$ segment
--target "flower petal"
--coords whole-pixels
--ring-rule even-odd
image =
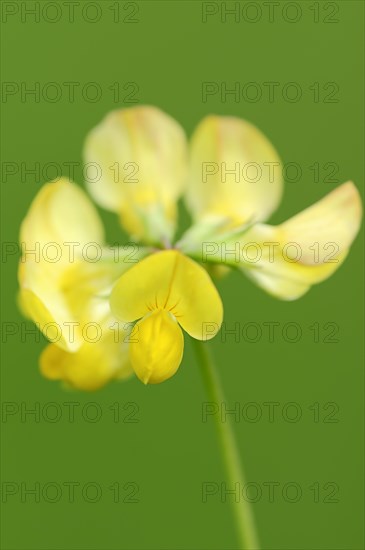
[[[142,239],[148,237],[147,233],[155,229],[156,219],[164,219],[171,234],[176,216],[176,203],[184,188],[187,166],[187,146],[185,134],[180,125],[172,118],[157,108],[148,106],[139,106],[115,111],[108,114],[101,123],[92,130],[87,137],[84,150],[85,163],[97,163],[100,170],[100,178],[88,179],[87,184],[91,194],[100,205],[121,215],[121,222],[129,233]]]
[[[36,196],[21,226],[21,236],[23,256],[20,261],[18,274],[20,287],[19,302],[24,314],[38,324],[40,330],[51,340],[60,334],[56,344],[65,350],[77,351],[83,344],[82,331],[86,323],[92,321],[99,322],[110,313],[109,303],[105,295],[117,278],[129,267],[143,254],[143,250],[136,250],[132,247],[121,249],[107,249],[103,246],[104,236],[103,228],[96,209],[83,191],[76,185],[65,179],[44,185]],[[50,253],[48,247],[49,243],[51,247]],[[91,244],[91,251],[87,245]]]
[[[166,309],[172,313],[186,332],[196,339],[204,340],[212,338],[218,331],[222,322],[223,312],[223,306],[219,295],[207,272],[199,265],[176,250],[169,250],[152,254],[120,277],[113,290],[111,296],[111,309],[118,318],[127,321],[132,321],[142,318],[149,311],[157,309]]]
[[[48,345],[41,354],[40,361],[41,372],[47,378],[54,380],[61,380],[76,389],[90,391],[98,389],[103,386],[112,379],[127,378],[133,371],[128,356],[128,348],[125,342],[126,332],[122,330],[118,332],[104,325],[104,333],[101,339],[95,342],[85,342],[75,354],[65,351],[55,344]]]
[[[45,184],[40,190],[33,201],[21,225],[20,234],[20,240],[25,251],[34,249],[37,242],[41,249],[49,243],[56,243],[63,248],[66,243],[75,243],[82,245],[95,242],[101,245],[104,241],[104,230],[97,211],[83,190],[75,184],[64,178],[58,181]],[[71,246],[67,244],[66,249]]]
[[[80,258],[85,245],[92,243],[99,247],[104,241],[104,230],[97,211],[83,190],[68,180],[63,178],[58,181],[45,184],[40,190],[34,199],[21,225],[20,238],[22,249],[22,257],[19,263],[18,275],[20,287],[19,302],[25,314],[38,324],[41,331],[48,335],[52,324],[62,332],[57,344],[65,349],[76,350],[81,346],[80,325],[71,335],[68,324],[76,322],[72,304],[68,303],[65,295],[70,285],[65,281],[66,273],[74,272],[74,267],[82,265]],[[91,271],[95,271],[95,264],[85,262]]]
[[[210,219],[226,218],[236,225],[264,220],[277,208],[282,195],[282,167],[277,153],[267,138],[254,126],[246,121],[233,117],[207,116],[199,125],[192,136],[189,181],[186,200],[195,220],[203,217]]]
[[[154,384],[162,382],[173,376],[176,372],[182,360],[184,344],[184,340],[182,332],[177,322],[174,318],[168,311],[159,309],[147,315],[135,325],[130,341],[130,359],[135,372],[140,380],[146,384],[149,383]]]
[[[308,265],[322,263],[329,254],[330,250],[325,249],[326,244],[333,243],[337,245],[340,252],[349,248],[359,230],[362,216],[362,207],[360,195],[354,183],[350,181],[341,185],[313,205],[291,218],[280,226],[287,241],[296,241],[298,238],[304,255],[300,262]],[[315,259],[313,252],[310,248],[314,242],[319,242],[321,254],[319,260]]]
[[[20,289],[19,298],[20,306],[24,314],[35,322],[46,337],[65,350],[73,352],[77,351],[83,343],[82,333],[85,326],[90,322],[102,322],[110,313],[108,296],[114,283],[122,273],[135,264],[129,263],[131,252],[126,249],[121,251],[115,256],[115,251],[103,249],[101,258],[95,263],[91,263],[79,258],[62,266],[44,261],[38,263],[32,259],[19,263],[19,279]],[[134,260],[144,254],[143,250],[136,253],[131,246]],[[123,254],[127,258],[128,262],[123,262]]]
[[[259,247],[263,255],[254,263],[241,263],[241,268],[246,270],[246,274],[269,293],[279,298],[287,300],[297,299],[309,290],[310,286],[326,279],[335,272],[345,259],[360,227],[362,214],[361,201],[358,191],[352,182],[346,182],[316,203],[277,227],[260,224],[255,225],[245,235],[241,244],[248,249],[250,243]]]

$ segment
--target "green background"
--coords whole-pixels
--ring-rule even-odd
[[[318,2],[319,22],[314,22],[313,2],[298,2],[303,14],[297,23],[288,23],[281,14],[287,3],[282,1],[272,23],[264,6],[260,20],[252,24],[243,15],[237,23],[232,16],[221,22],[221,11],[203,23],[201,2],[139,1],[136,23],[113,22],[112,2],[99,2],[103,17],[94,24],[83,20],[78,9],[71,24],[64,7],[60,22],[21,20],[19,12],[3,23],[3,81],[19,83],[76,82],[97,82],[102,88],[101,100],[91,103],[77,93],[72,104],[65,91],[59,102],[22,100],[20,93],[3,100],[3,162],[48,163],[80,162],[84,136],[110,109],[126,106],[124,84],[137,82],[139,102],[157,105],[180,121],[189,135],[202,116],[210,113],[238,115],[252,121],[269,136],[285,162],[298,162],[304,172],[299,182],[287,182],[283,201],[272,220],[275,224],[303,209],[349,178],[361,188],[363,181],[363,2]],[[202,503],[202,482],[223,483],[225,479],[212,419],[202,423],[202,403],[208,399],[187,337],[184,359],[176,377],[161,385],[145,387],[134,378],[124,383],[113,383],[97,393],[66,392],[61,386],[41,378],[36,364],[45,340],[29,335],[22,341],[20,332],[2,343],[2,400],[29,407],[54,402],[63,408],[62,419],[54,423],[28,416],[22,423],[20,413],[3,419],[2,474],[3,482],[33,483],[98,482],[104,494],[98,503],[85,502],[76,489],[74,503],[67,502],[66,488],[59,503],[37,502],[30,496],[22,503],[19,492],[2,505],[2,547],[7,550],[238,549],[229,502],[221,502],[220,493]],[[275,300],[235,273],[218,285],[224,303],[226,328],[250,322],[259,323],[264,332],[259,343],[216,337],[212,344],[227,397],[227,408],[254,402],[263,411],[261,420],[249,423],[245,414],[234,425],[248,480],[262,487],[262,498],[253,505],[263,549],[363,549],[363,390],[362,343],[363,334],[362,243],[358,237],[344,266],[328,281],[314,288],[298,302],[284,303]],[[20,223],[44,179],[30,175],[22,182],[19,173],[2,180],[2,240],[16,242]],[[265,93],[259,102],[222,100],[218,94],[202,102],[202,81],[226,82],[228,87],[235,83],[280,81],[276,101],[269,102]],[[3,322],[27,323],[15,307],[17,255],[3,262]],[[109,486],[114,482],[139,484],[138,503],[114,502]],[[299,102],[284,101],[280,93],[286,82],[298,82],[304,93]],[[123,239],[115,216],[101,211],[110,242]],[[285,341],[280,332],[287,321],[300,324],[302,336],[296,344]],[[80,412],[84,404],[96,402],[103,412],[100,422],[86,422]],[[303,494],[297,503],[287,502],[281,491],[287,482],[299,483]],[[326,82],[338,82],[337,103],[324,102]],[[303,414],[298,422],[287,422],[285,406],[293,401]],[[337,182],[324,182],[326,162],[338,163]],[[138,423],[126,423],[124,405],[136,402]],[[270,344],[263,322],[280,322],[276,340]],[[324,343],[329,321],[338,325],[337,343]],[[68,422],[64,402],[80,402],[74,423]],[[339,485],[338,502],[322,502],[331,491],[330,481]],[[270,481],[281,483],[271,503],[264,483]],[[274,421],[269,423],[266,402],[279,402]],[[109,86],[119,82],[122,98],[116,104]],[[317,161],[321,166],[320,182],[315,182],[310,166]],[[120,403],[121,422],[114,422],[110,405]],[[320,82],[320,100],[315,103],[309,85]],[[328,422],[328,403],[335,403],[337,422]],[[315,502],[310,486],[317,481],[320,487],[319,502]],[[315,342],[310,326],[319,322],[320,342]],[[120,2],[121,19],[135,9]],[[338,6],[337,22],[323,22]],[[319,403],[319,422],[314,421],[312,404]],[[74,175],[82,185],[81,168]],[[122,497],[131,492],[128,487],[121,490]]]

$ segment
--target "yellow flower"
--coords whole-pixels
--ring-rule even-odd
[[[111,313],[108,298],[112,285],[131,264],[122,262],[130,254],[130,250],[118,250],[119,262],[114,261],[116,253],[105,247],[103,228],[95,208],[81,189],[69,181],[63,179],[57,182],[44,185],[34,200],[21,226],[20,237],[23,254],[19,264],[19,303],[24,314],[35,322],[39,328],[51,342],[42,354],[40,364],[42,373],[48,378],[64,380],[66,384],[82,390],[97,389],[113,378],[125,378],[132,373],[126,345],[128,328],[118,323]],[[102,256],[94,263],[96,249]],[[139,258],[144,254],[140,250]]]
[[[108,114],[103,121],[90,132],[86,139],[84,150],[85,161],[90,167],[91,178],[87,179],[86,184],[95,201],[105,208],[118,213],[122,224],[133,239],[155,242],[172,238],[175,230],[177,201],[183,192],[187,174],[187,143],[184,131],[176,121],[155,107],[134,107],[127,109],[115,111]],[[95,176],[94,164],[100,171],[99,177]]]
[[[360,195],[352,182],[344,183],[315,204],[278,226],[262,224],[277,207],[282,195],[282,164],[276,151],[264,135],[250,123],[234,117],[209,116],[202,121],[192,136],[190,149],[189,182],[186,194],[186,199],[195,222],[178,244],[181,250],[194,257],[204,254],[205,261],[237,267],[246,275],[271,295],[284,300],[297,299],[308,291],[313,284],[319,283],[336,271],[345,258],[361,224],[362,208]]]
[[[142,318],[135,326],[130,347],[130,356],[133,368],[138,376],[143,382],[158,383],[172,376],[178,368],[182,358],[184,342],[179,323],[189,335],[196,339],[207,340],[215,336],[221,326],[223,315],[223,307],[218,293],[205,270],[199,265],[176,250],[166,250],[149,256],[120,277],[111,294],[111,307],[116,316],[125,321],[131,322]]]
[[[359,195],[353,183],[347,182],[304,211],[278,226],[271,226],[263,223],[279,205],[283,189],[281,160],[268,139],[250,123],[233,117],[208,116],[199,124],[188,147],[184,132],[177,122],[156,107],[139,106],[110,113],[87,137],[84,150],[88,178],[86,184],[93,198],[103,207],[118,213],[122,225],[139,244],[137,250],[132,246],[114,249],[106,245],[102,224],[94,207],[80,188],[65,179],[45,185],[35,198],[22,224],[20,237],[23,253],[19,266],[19,303],[25,315],[32,319],[51,342],[41,356],[41,371],[47,378],[60,380],[79,389],[94,390],[112,379],[127,377],[133,370],[144,383],[159,383],[171,377],[179,367],[183,355],[184,339],[181,327],[193,338],[207,340],[216,334],[222,322],[222,303],[205,267],[215,274],[237,267],[270,294],[285,300],[296,299],[332,274],[344,260],[360,226],[362,212]],[[177,216],[177,202],[183,195],[193,218],[193,226],[173,245]]]

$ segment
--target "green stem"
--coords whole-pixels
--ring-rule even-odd
[[[231,424],[228,419],[223,423],[220,419],[219,415],[214,415],[218,438],[229,481],[234,486],[238,482],[241,489],[244,485],[245,479],[240,458]],[[215,368],[208,344],[197,340],[192,340],[197,357],[200,364],[208,395],[210,400],[220,406],[225,400],[221,384]],[[243,499],[238,502],[232,500],[233,511],[238,534],[242,550],[259,550],[259,544],[253,514],[249,503]]]

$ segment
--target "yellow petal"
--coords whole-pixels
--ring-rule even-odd
[[[147,238],[146,233],[153,230],[157,219],[162,223],[164,217],[171,233],[176,217],[176,202],[184,188],[187,166],[187,147],[185,134],[180,125],[173,118],[154,107],[144,105],[110,112],[87,136],[84,151],[85,163],[95,163],[100,169],[100,178],[88,179],[87,184],[94,199],[102,206],[120,214],[122,223],[128,232],[139,238]]]
[[[207,116],[199,125],[192,136],[189,182],[186,199],[195,219],[203,218],[227,218],[237,225],[266,219],[276,208],[282,196],[282,166],[277,153],[267,138],[254,126],[246,121],[233,117]]]
[[[350,181],[341,185],[313,205],[299,213],[281,225],[280,228],[286,241],[300,241],[300,245],[303,251],[302,263],[309,265],[323,262],[331,253],[330,247],[325,248],[328,243],[336,244],[340,252],[348,249],[352,243],[359,230],[362,216],[362,207],[360,195],[354,183]],[[319,242],[320,254],[318,261],[310,248],[315,242]]]
[[[125,331],[115,332],[109,327],[103,326],[104,333],[101,339],[95,342],[85,342],[76,353],[72,353],[65,351],[55,344],[48,345],[41,354],[40,361],[40,368],[43,375],[47,378],[54,380],[62,380],[67,384],[76,389],[90,391],[98,389],[103,386],[112,379],[128,377],[133,371],[128,356],[128,350],[125,341],[126,335]]]
[[[90,322],[100,322],[107,317],[110,311],[108,296],[114,282],[119,278],[121,274],[133,264],[128,261],[132,259],[136,260],[144,254],[143,250],[136,252],[132,248],[132,252],[127,249],[120,252],[115,256],[113,251],[102,248],[102,256],[98,262],[91,263],[79,258],[73,262],[63,265],[62,269],[55,264],[43,261],[38,263],[33,259],[19,264],[19,281],[20,287],[19,302],[24,314],[33,320],[46,337],[64,349],[74,352],[79,349],[83,342],[82,333],[86,324]]]
[[[168,250],[153,254],[145,259],[121,276],[113,289],[110,302],[112,310],[118,318],[130,322],[143,317],[150,311],[157,309],[166,309],[172,313],[186,332],[196,339],[204,340],[212,338],[218,331],[222,322],[223,312],[223,306],[219,295],[207,272],[199,265],[176,250]]]
[[[140,380],[146,384],[149,383],[154,384],[162,382],[173,376],[176,372],[182,360],[184,344],[184,340],[182,332],[177,322],[171,314],[171,313],[163,309],[159,309],[147,315],[140,321],[136,324],[131,336],[130,342],[130,359],[135,372]]]
[[[37,328],[52,342],[56,342],[62,349],[75,351],[82,345],[81,332],[81,327],[76,325],[75,318],[71,316],[69,311],[62,300],[52,297],[51,291],[48,292],[49,300],[45,299],[45,294],[42,296],[45,301],[32,291],[26,288],[21,289],[18,297],[23,314],[37,324]],[[48,301],[50,308],[45,305]]]
[[[70,307],[61,288],[60,279],[62,278],[56,276],[53,270],[49,269],[49,264],[45,262],[39,263],[30,260],[23,264],[19,263],[19,281],[20,285],[19,300],[21,308],[24,314],[37,324],[38,327],[47,338],[61,347],[66,350],[68,349],[74,351],[82,345],[80,320],[77,320]]]
[[[313,285],[326,279],[335,272],[345,259],[360,227],[362,214],[361,201],[358,191],[352,182],[347,182],[330,193],[312,206],[277,227],[261,224],[257,224],[245,234],[241,244],[248,251],[248,243],[253,243],[257,250],[262,254],[258,261],[242,263],[241,267],[246,270],[246,274],[269,293],[281,299],[290,300],[299,298]]]
[[[45,184],[40,190],[33,201],[21,225],[20,238],[24,251],[35,249],[36,242],[40,248],[40,258],[57,257],[56,252],[45,247],[50,243],[55,243],[62,247],[70,248],[70,244],[64,243],[80,243],[75,248],[75,252],[86,244],[93,242],[100,244],[104,243],[104,232],[102,224],[96,209],[81,188],[62,177],[59,181]]]
[[[63,177],[60,181],[44,184],[34,199],[21,225],[20,238],[22,249],[22,257],[19,264],[20,303],[22,308],[33,321],[39,324],[40,329],[47,335],[59,330],[61,335],[57,342],[65,349],[76,350],[81,344],[79,332],[80,328],[76,327],[73,335],[69,333],[68,323],[76,322],[72,308],[65,298],[65,273],[81,263],[79,258],[85,253],[88,259],[90,253],[89,244],[92,248],[96,245],[100,250],[104,240],[104,233],[102,224],[95,208],[81,188]],[[86,261],[93,271],[96,265]]]
[[[76,185],[65,179],[43,186],[33,201],[21,226],[22,256],[18,270],[20,290],[19,302],[24,313],[37,323],[41,331],[50,339],[65,350],[76,351],[82,344],[82,331],[85,324],[90,321],[100,322],[109,312],[108,300],[103,295],[124,270],[131,266],[144,252],[131,248],[123,250],[109,250],[102,246],[104,239],[103,228],[96,209],[83,191]],[[52,249],[48,250],[47,245],[51,245]]]

